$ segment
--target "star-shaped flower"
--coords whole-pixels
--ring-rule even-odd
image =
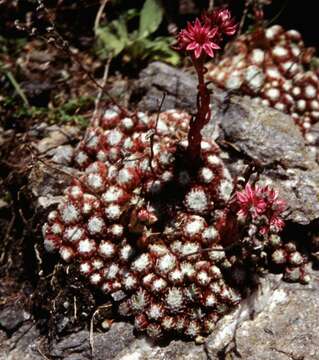
[[[262,234],[267,234],[271,230],[278,232],[282,230],[285,224],[281,216],[282,212],[285,210],[286,202],[278,198],[278,192],[268,186],[260,187],[256,184],[253,188],[249,183],[247,183],[244,190],[236,194],[239,210],[237,214],[245,218],[250,215],[254,219],[260,219],[263,217],[267,219],[266,225],[262,226],[259,232]]]
[[[266,208],[266,203],[262,196],[262,190],[257,186],[253,187],[248,183],[247,183],[244,190],[236,193],[238,204],[239,202],[240,209],[237,215],[246,217],[249,213],[254,217],[263,214]]]
[[[186,28],[181,31],[178,36],[178,47],[182,50],[193,51],[196,59],[198,58],[204,53],[211,57],[214,57],[214,50],[221,48],[214,42],[218,29],[214,28],[207,24],[202,24],[198,18],[194,23],[188,23]]]

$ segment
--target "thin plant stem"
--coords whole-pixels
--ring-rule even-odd
[[[191,119],[190,125],[190,129],[188,135],[188,154],[191,159],[195,160],[200,158],[202,136],[201,131],[205,125],[209,122],[211,116],[210,103],[210,92],[205,81],[204,74],[205,74],[204,59],[196,59],[192,55],[192,60],[196,70],[198,78],[198,84],[197,107],[197,112],[195,116]]]
[[[209,0],[208,11],[212,10],[214,7],[214,0]]]
[[[10,71],[4,70],[4,72],[10,82],[14,88],[17,93],[20,97],[26,106],[29,107],[30,105],[28,100],[22,89],[19,84],[16,80],[12,73]]]
[[[94,31],[96,37],[100,23],[101,18],[104,10],[106,6],[109,1],[110,0],[104,0],[102,1],[96,16],[94,24]]]
[[[58,49],[63,51],[72,59],[77,63],[80,68],[97,87],[102,90],[103,93],[108,97],[112,104],[116,105],[125,116],[132,116],[132,114],[120,104],[117,101],[104,87],[100,85],[91,72],[87,70],[81,61],[76,55],[70,48],[68,44],[56,29],[54,22],[50,13],[43,3],[43,0],[37,0],[39,7],[45,11],[47,15],[54,34],[56,38],[52,43]]]
[[[91,122],[92,122],[93,127],[95,127],[99,125],[99,109],[103,94],[106,85],[109,72],[110,65],[112,60],[112,56],[109,56],[106,62],[106,63],[103,76],[101,83],[101,87],[98,92],[97,97],[95,101],[95,107]],[[100,21],[104,10],[109,0],[102,0],[101,4],[97,13],[94,24],[94,29],[95,37],[97,37],[98,29],[100,25]]]
[[[99,125],[99,115],[98,117],[100,105],[102,98],[105,86],[106,86],[109,70],[112,59],[112,57],[109,57],[107,60],[105,67],[103,76],[101,84],[101,87],[98,92],[95,102],[95,107],[94,112],[92,118],[92,125],[95,127]]]
[[[238,38],[242,33],[243,29],[246,18],[248,13],[249,8],[250,4],[251,6],[252,0],[246,0],[245,3],[243,12],[238,29],[237,36]]]

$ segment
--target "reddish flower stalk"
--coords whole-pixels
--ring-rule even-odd
[[[210,100],[210,92],[205,81],[204,76],[206,71],[203,59],[197,60],[192,54],[192,60],[194,65],[197,72],[198,80],[197,109],[196,115],[191,119],[190,124],[190,129],[188,135],[188,153],[191,159],[196,159],[200,157],[202,136],[201,131],[204,126],[209,122],[211,117]]]
[[[197,73],[198,79],[197,112],[190,123],[190,129],[188,135],[188,154],[192,160],[200,158],[202,137],[201,132],[202,128],[208,123],[211,117],[210,100],[210,92],[204,77],[206,69],[204,65],[207,55],[214,58],[214,50],[220,49],[219,43],[223,40],[223,35],[233,35],[236,31],[236,25],[231,17],[230,12],[226,9],[217,9],[213,11],[202,15],[201,19],[197,18],[194,23],[188,23],[186,28],[181,31],[177,38],[177,48],[180,50],[185,50],[191,53],[190,56]]]

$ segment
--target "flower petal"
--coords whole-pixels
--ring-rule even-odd
[[[218,32],[218,28],[216,27],[214,28],[213,29],[209,31],[208,36],[211,38],[215,37],[216,33]]]
[[[238,200],[243,203],[246,203],[248,199],[247,198],[246,194],[242,192],[237,192],[236,195]]]
[[[197,48],[196,47],[194,54],[195,52],[195,57],[198,58],[201,56],[202,50],[202,46],[198,45]]]
[[[213,58],[214,57],[214,53],[211,45],[209,44],[204,44],[203,47],[204,50],[207,54],[208,55]]]
[[[187,45],[186,50],[190,50],[188,51],[195,50],[199,45],[195,42],[194,41],[192,42],[191,43]]]

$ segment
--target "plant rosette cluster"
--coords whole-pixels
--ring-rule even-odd
[[[105,113],[100,127],[88,129],[84,138],[79,145],[73,165],[84,173],[65,190],[65,198],[58,208],[50,213],[43,229],[45,249],[50,252],[58,252],[66,263],[75,262],[78,266],[78,271],[91,283],[113,299],[119,315],[133,319],[136,330],[143,332],[156,339],[168,334],[181,334],[190,338],[209,334],[220,317],[231,310],[240,300],[244,293],[244,285],[255,271],[262,271],[272,263],[294,272],[295,281],[303,281],[303,268],[305,261],[297,250],[288,250],[278,234],[284,225],[280,215],[284,205],[274,190],[247,185],[245,189],[237,193],[231,176],[220,157],[217,145],[206,137],[201,144],[201,157],[197,164],[189,164],[187,157],[187,134],[190,118],[188,114],[174,110],[161,113],[159,118],[142,113],[129,117],[123,115],[115,108],[110,108]]]
[[[204,15],[179,33],[178,40],[180,49],[190,52],[199,80],[197,113],[193,118],[184,112],[173,110],[150,116],[142,112],[131,114],[118,107],[110,107],[104,114],[99,126],[88,129],[76,152],[73,165],[83,173],[65,191],[65,198],[58,208],[50,213],[43,227],[44,245],[48,252],[59,252],[65,262],[75,262],[81,274],[113,301],[118,315],[132,319],[137,331],[146,333],[156,341],[164,336],[181,336],[191,338],[209,334],[219,319],[239,303],[255,276],[273,267],[283,272],[286,280],[308,282],[308,276],[305,269],[306,260],[300,253],[294,243],[283,241],[279,235],[284,226],[282,215],[285,206],[275,190],[247,183],[243,190],[237,186],[221,158],[219,148],[211,138],[207,138],[200,132],[210,119],[209,93],[203,77],[205,55],[212,56],[225,35],[232,35],[236,29],[227,9],[220,9]]]

